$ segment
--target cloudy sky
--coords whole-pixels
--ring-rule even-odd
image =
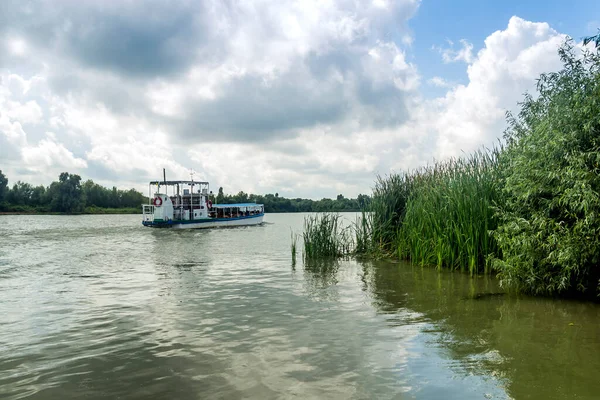
[[[275,193],[285,196],[315,198],[370,193],[375,175],[408,169],[493,144],[503,134],[505,110],[514,110],[523,93],[533,90],[537,75],[560,67],[556,51],[567,34],[578,41],[600,28],[600,3],[596,0],[501,1],[391,0],[300,0],[296,1],[228,0],[161,1],[55,0],[47,1],[1,0],[0,5],[0,168],[12,184],[18,180],[47,185],[64,170],[109,186],[146,190],[148,180],[160,178],[164,167],[170,179],[188,179],[193,169],[195,178],[210,180],[212,189],[222,185],[227,192]]]

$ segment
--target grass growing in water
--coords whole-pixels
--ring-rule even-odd
[[[295,267],[296,263],[297,249],[297,243],[298,235],[291,231],[291,243],[292,263],[292,267]]]
[[[338,214],[324,214],[305,218],[304,240],[305,258],[309,259],[355,255],[365,255],[378,257],[394,255],[421,265],[433,265],[439,268],[459,269],[473,274],[490,272],[490,257],[499,253],[497,242],[491,232],[497,228],[498,223],[493,206],[501,201],[499,148],[488,151],[479,151],[468,157],[448,160],[409,173],[392,175],[385,178],[379,177],[375,187],[370,211],[362,214],[352,226],[342,227]]]
[[[399,257],[422,265],[434,265],[440,268],[467,270],[472,274],[489,271],[490,255],[498,252],[496,241],[489,232],[497,227],[497,219],[494,214],[493,207],[500,197],[499,181],[500,177],[499,148],[489,151],[479,151],[468,157],[443,161],[408,173],[394,174],[385,178],[378,177],[372,201],[371,242],[368,252],[379,251],[394,253]]]
[[[372,231],[373,221],[373,214],[363,211],[359,217],[358,216],[353,226],[354,228],[356,241],[355,244],[354,253],[363,255],[371,253],[373,245]]]
[[[344,223],[343,218],[338,214],[326,213],[305,217],[304,224],[304,231],[302,236],[304,244],[304,260],[313,260],[351,256],[359,256],[366,255],[379,257],[384,253],[376,244],[373,238],[374,213],[363,211],[353,223]],[[292,235],[292,256],[295,260],[297,236]]]
[[[497,227],[497,223],[492,206],[499,200],[498,150],[477,152],[466,158],[452,159],[415,172],[412,178],[411,192],[407,200],[404,217],[399,227],[396,242],[399,256],[422,265],[434,265],[439,268],[446,267],[452,269],[468,270],[470,274],[489,271],[489,256],[497,252],[497,244],[489,232]]]
[[[353,246],[353,242],[349,234],[348,227],[341,225],[341,215],[325,213],[305,217],[303,237],[304,245],[304,260],[324,258],[332,258],[346,256],[352,253]]]
[[[393,174],[387,177],[378,176],[376,182],[373,192],[370,208],[371,217],[370,226],[371,231],[372,247],[390,255],[396,251],[394,244],[396,240],[398,227],[402,224],[407,204],[413,181],[413,176],[403,173],[398,174]]]
[[[377,214],[370,211],[363,210],[361,215],[357,216],[356,221],[352,224],[351,229],[353,232],[354,244],[352,255],[362,257],[367,256],[371,258],[378,259],[392,256],[386,246],[382,244],[386,242],[382,242],[381,237],[376,236],[376,233],[384,231],[382,230],[377,231],[373,228],[376,226],[376,220]]]

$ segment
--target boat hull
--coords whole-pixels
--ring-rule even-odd
[[[261,224],[263,221],[264,214],[263,214],[244,217],[228,218],[212,218],[208,219],[179,221],[175,220],[165,221],[143,221],[143,225],[148,227],[180,229],[201,229],[225,227],[252,226]]]

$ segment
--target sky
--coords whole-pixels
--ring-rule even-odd
[[[221,185],[226,193],[277,193],[284,197],[322,198],[371,192],[376,176],[414,169],[448,157],[456,157],[499,142],[505,127],[505,111],[515,111],[525,92],[534,93],[537,76],[560,68],[557,50],[568,35],[577,42],[600,29],[600,2],[593,0],[550,1],[378,0],[216,1],[3,0],[0,4],[0,168],[12,184],[18,181],[47,185],[65,170],[110,187],[135,188],[146,194],[148,181],[160,179],[165,167],[168,179],[208,180],[214,192]]]

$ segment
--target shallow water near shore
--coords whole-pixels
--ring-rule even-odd
[[[212,399],[348,398],[413,399],[598,399],[600,395],[600,304],[503,294],[495,279],[484,277],[471,279],[468,275],[412,266],[404,263],[344,261],[302,265],[301,254],[293,268],[290,247],[290,230],[301,232],[304,214],[267,214],[263,226],[226,229],[177,231],[143,228],[140,215],[37,216],[33,215],[0,215],[0,399],[146,399],[151,398]]]

